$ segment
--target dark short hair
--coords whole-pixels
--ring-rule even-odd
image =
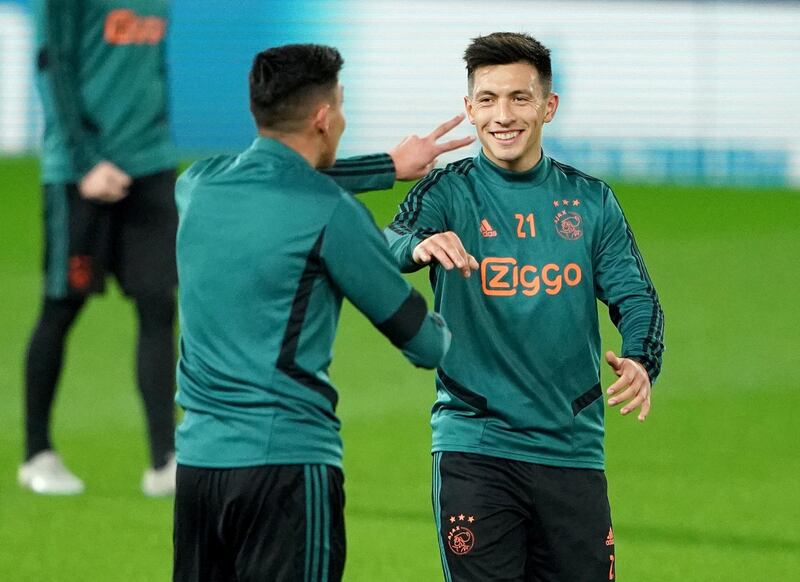
[[[314,44],[291,44],[268,49],[255,56],[249,77],[250,99],[250,109],[259,128],[276,129],[288,129],[307,116],[318,99],[328,97],[337,87],[339,74],[344,62],[338,50],[332,47]]]
[[[510,64],[520,62],[526,62],[535,68],[538,73],[544,90],[549,94],[552,83],[552,72],[550,54],[550,50],[531,36],[523,33],[498,32],[483,36],[474,38],[465,51],[464,55],[470,88],[472,87],[474,71],[483,66]]]

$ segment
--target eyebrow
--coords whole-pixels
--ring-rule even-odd
[[[534,95],[534,91],[528,90],[517,89],[512,91],[509,93],[511,96],[522,95]],[[475,94],[475,97],[487,96],[491,96],[495,97],[499,95],[495,92],[490,90],[481,90]]]

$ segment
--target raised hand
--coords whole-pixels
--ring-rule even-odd
[[[388,152],[394,163],[397,180],[415,180],[424,176],[434,168],[438,155],[467,146],[475,141],[475,136],[452,140],[440,144],[436,142],[465,119],[465,114],[460,114],[435,128],[431,133],[424,137],[412,135],[405,138],[396,146]]]

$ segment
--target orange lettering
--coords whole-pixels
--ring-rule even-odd
[[[537,271],[537,267],[530,265],[525,265],[519,269],[519,275],[520,281],[523,287],[523,294],[530,296],[536,295],[540,289],[540,280],[538,276],[535,276],[532,280],[526,279],[525,275],[528,273],[535,274]]]
[[[163,40],[166,30],[166,21],[162,18],[153,16],[141,17],[131,10],[125,9],[112,10],[107,16],[104,28],[104,38],[109,44],[118,45],[143,44],[154,45],[159,43]]]
[[[562,285],[562,275],[557,275],[554,280],[550,278],[549,273],[553,271],[559,271],[560,267],[554,263],[549,263],[542,268],[542,280],[548,288],[546,290],[546,294],[555,295],[561,291]]]
[[[564,281],[570,286],[575,286],[580,283],[582,277],[582,273],[580,268],[577,264],[573,263],[568,263],[564,268]]]
[[[486,257],[481,264],[481,275],[483,292],[487,295],[494,296],[508,296],[516,294],[516,276],[513,287],[508,281],[501,280],[508,274],[511,266],[516,266],[516,260],[512,258],[504,258]],[[492,278],[488,279],[488,272],[491,268]],[[513,273],[516,275],[516,268]]]
[[[535,265],[518,265],[516,259],[509,257],[485,257],[481,263],[481,277],[483,293],[490,296],[514,296],[520,286],[524,295],[531,297],[537,295],[541,289],[542,283],[546,287],[545,292],[551,296],[559,294],[562,290],[564,282],[568,287],[576,287],[582,280],[582,271],[578,263],[568,263],[563,269],[556,263],[546,263],[540,270]]]

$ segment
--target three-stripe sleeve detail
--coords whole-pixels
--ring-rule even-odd
[[[337,177],[360,176],[394,172],[395,171],[394,164],[391,158],[388,154],[375,154],[373,155],[360,156],[341,160],[337,160],[333,167],[325,169],[324,173],[332,177]]]
[[[445,175],[454,172],[465,176],[474,166],[474,159],[466,158],[457,162],[450,164],[445,169],[435,169],[414,186],[400,206],[400,211],[388,228],[400,235],[410,234],[420,214],[424,197]],[[429,236],[435,232],[430,229],[423,229],[415,233],[424,236]]]
[[[635,260],[640,277],[644,284],[646,292],[651,299],[652,307],[648,329],[641,346],[643,354],[631,353],[631,357],[640,359],[653,383],[660,373],[663,350],[664,316],[657,293],[645,265],[634,236],[623,210],[618,203],[623,220],[631,254]],[[577,175],[591,181],[603,184],[608,190],[611,196],[616,200],[613,190],[605,182],[565,164],[552,160],[553,164],[566,174]],[[616,326],[620,318],[619,306],[609,303],[609,312],[612,320]]]

